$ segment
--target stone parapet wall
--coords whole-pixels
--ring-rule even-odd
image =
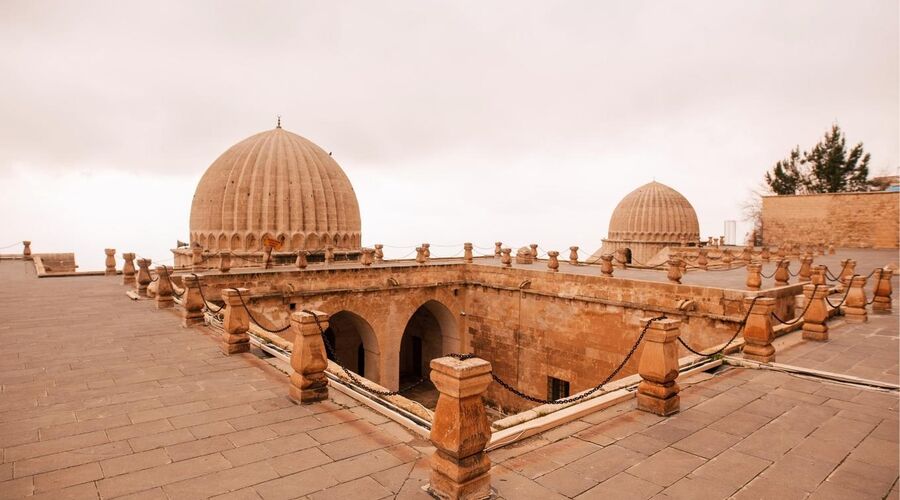
[[[763,196],[762,225],[764,245],[776,245],[785,241],[804,244],[812,244],[821,242],[832,243],[837,247],[856,248],[900,248],[900,192],[865,192],[786,196]]]

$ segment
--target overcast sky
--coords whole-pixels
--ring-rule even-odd
[[[546,250],[578,244],[589,254],[599,247],[615,204],[632,189],[655,178],[682,192],[698,211],[702,236],[722,234],[723,220],[741,218],[741,204],[769,168],[794,146],[809,147],[835,122],[872,154],[872,173],[895,173],[900,164],[898,10],[897,0],[831,1],[513,1],[132,2],[0,1],[0,246],[31,237],[36,251],[74,251],[83,269],[100,268],[107,245],[163,260],[175,239],[187,239],[190,201],[198,179],[219,154],[243,138],[274,126],[279,113],[285,128],[308,138],[333,154],[353,183],[361,204],[364,244],[413,245],[424,241],[452,245],[471,240],[484,247],[499,239],[514,247],[536,241]]]

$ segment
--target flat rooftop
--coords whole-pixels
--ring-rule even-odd
[[[298,407],[287,401],[288,377],[253,354],[223,357],[210,328],[182,328],[176,310],[156,310],[151,301],[134,302],[125,296],[120,277],[84,276],[38,280],[30,262],[0,260],[0,470],[0,498],[356,498],[428,498],[420,488],[428,481],[430,443],[333,389],[329,401]],[[635,410],[632,402],[619,404],[490,453],[494,465],[492,481],[500,498],[898,498],[898,394],[813,377],[747,368],[725,367],[682,379],[682,412],[666,419]],[[898,300],[891,315],[871,316],[861,326],[833,319],[828,343],[795,341],[778,353],[778,362],[896,384],[898,380]],[[840,258],[857,258],[859,272],[897,260],[896,252],[851,251],[816,259],[834,269]],[[616,276],[643,275],[666,280],[663,272],[617,269]],[[735,288],[743,288],[744,270],[708,274],[718,280],[734,272]],[[595,267],[561,265],[561,272],[600,272]],[[689,273],[683,282],[700,284],[704,273]]]

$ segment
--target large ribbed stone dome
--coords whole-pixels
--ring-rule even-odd
[[[677,191],[663,184],[654,181],[637,188],[622,199],[613,212],[609,226],[608,239],[619,241],[658,242],[678,243],[683,241],[692,242],[699,241],[699,225],[695,210],[687,199]]]
[[[252,136],[234,145],[213,162],[200,180],[193,198],[190,220],[191,242],[212,250],[258,250],[265,236],[284,241],[283,251],[304,249],[312,251],[321,250],[327,245],[345,249],[359,248],[361,224],[357,198],[348,177],[330,155],[309,140],[278,127]]]

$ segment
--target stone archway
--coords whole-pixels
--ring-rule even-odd
[[[456,320],[451,311],[443,304],[435,300],[429,300],[422,305],[412,314],[405,327],[400,345],[399,374],[401,385],[405,382],[418,380],[421,376],[427,376],[430,370],[429,366],[431,360],[450,352],[456,352],[459,348],[459,343]]]
[[[632,250],[629,248],[624,248],[625,263],[627,264],[631,264],[632,262]]]
[[[364,318],[350,311],[342,310],[330,316],[329,327],[325,332],[326,337],[334,348],[337,356],[346,368],[376,383],[381,383],[380,368],[381,363],[379,346],[377,337],[372,327]]]

